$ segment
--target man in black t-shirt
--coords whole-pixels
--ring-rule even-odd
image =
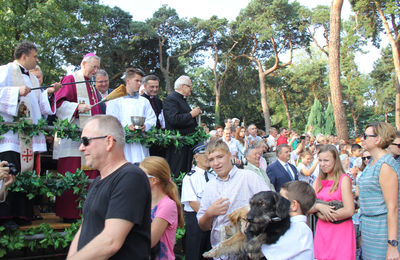
[[[119,121],[115,117],[108,115],[96,115],[87,123],[82,132],[82,142],[78,150],[84,153],[86,164],[99,171],[100,175],[91,185],[83,210],[83,222],[70,246],[67,259],[149,259],[150,253],[150,233],[151,221],[150,217],[151,197],[149,183],[146,175],[141,169],[126,161],[124,154],[124,145],[125,141],[124,130]]]

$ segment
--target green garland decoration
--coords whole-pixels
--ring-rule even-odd
[[[79,208],[82,208],[88,190],[87,188],[89,181],[83,170],[78,169],[75,173],[66,172],[64,177],[61,173],[54,174],[50,173],[43,176],[37,175],[35,171],[23,172],[18,173],[15,182],[9,188],[10,191],[26,193],[28,198],[32,199],[36,196],[43,195],[50,197],[58,196],[68,190],[72,190],[74,194],[78,195]],[[62,233],[54,231],[49,224],[43,223],[38,226],[29,229],[25,231],[21,230],[10,230],[0,226],[0,258],[13,251],[28,248],[32,251],[36,249],[46,248],[50,247],[56,249],[68,247],[72,241],[79,227],[81,220],[76,223],[73,223],[69,228],[65,228]],[[40,239],[32,239],[32,236],[40,234]]]
[[[27,194],[28,199],[32,199],[37,196],[43,195],[49,197],[60,196],[64,191],[72,190],[74,194],[78,196],[79,207],[81,208],[82,204],[85,199],[87,194],[88,178],[85,174],[83,170],[79,169],[74,173],[66,172],[65,175],[58,173],[50,173],[43,176],[37,175],[35,171],[21,172],[17,174],[17,177],[13,184],[9,188],[9,190],[15,192],[22,192]]]
[[[26,172],[22,173],[18,173],[15,182],[9,188],[10,191],[26,193],[28,198],[32,199],[37,196],[42,195],[49,197],[59,196],[64,192],[68,190],[72,190],[74,194],[78,195],[79,208],[82,208],[85,199],[88,191],[87,186],[89,181],[83,170],[78,169],[75,173],[68,172],[63,175],[59,173],[49,173],[44,176],[37,175],[35,171]],[[72,241],[81,223],[81,219],[77,223],[73,223],[71,227],[67,228],[61,233],[54,230],[49,224],[43,223],[38,226],[29,229],[25,231],[21,230],[8,230],[0,225],[0,258],[4,256],[9,252],[20,250],[24,248],[29,248],[32,252],[36,249],[50,248],[59,249],[68,247]],[[172,177],[172,179],[180,189],[185,173],[181,172],[178,177]],[[176,240],[181,239],[185,233],[185,227],[177,229]],[[33,239],[30,237],[40,234],[40,239]]]
[[[171,130],[164,130],[153,127],[149,130],[145,132],[138,130],[132,131],[128,129],[128,126],[125,126],[126,139],[126,143],[131,143],[136,142],[149,147],[154,144],[164,147],[171,145],[173,145],[177,148],[188,145],[192,146],[205,140],[209,137],[208,136],[202,127],[197,127],[193,133],[186,135],[181,135],[179,131]],[[68,122],[68,120],[63,120],[57,119],[53,126],[49,126],[45,119],[40,119],[37,124],[33,124],[23,118],[16,119],[16,121],[11,123],[5,122],[0,115],[0,136],[3,135],[9,131],[16,133],[23,133],[31,137],[38,135],[41,133],[49,136],[54,136],[57,132],[57,136],[62,139],[71,139],[74,141],[80,141],[81,129],[76,125]]]
[[[55,249],[68,248],[79,228],[81,223],[80,219],[77,223],[72,223],[70,227],[64,229],[63,233],[54,231],[49,224],[43,223],[38,226],[29,229],[25,231],[19,230],[10,230],[6,229],[2,226],[0,226],[0,259],[4,256],[9,252],[20,250],[24,248],[29,248],[32,252],[36,249],[53,248]],[[33,239],[30,237],[40,234],[41,238],[37,239]]]

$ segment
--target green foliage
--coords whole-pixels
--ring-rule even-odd
[[[127,143],[137,142],[150,147],[153,144],[158,144],[164,147],[172,144],[177,147],[181,147],[185,145],[194,145],[208,138],[208,137],[205,133],[203,128],[197,127],[194,133],[183,136],[178,131],[170,130],[164,130],[153,127],[148,132],[137,131],[130,131],[127,126],[125,126],[126,138]],[[43,119],[39,120],[38,124],[32,124],[24,119],[20,119],[18,122],[10,123],[5,123],[0,115],[0,136],[10,131],[17,133],[21,132],[32,137],[41,133],[47,135],[54,136],[57,132],[58,137],[62,139],[69,138],[75,141],[80,141],[81,130],[77,125],[69,123],[67,120],[58,120],[54,123],[54,127],[48,127],[47,122]]]
[[[316,98],[315,97],[313,106],[311,108],[307,123],[305,130],[306,132],[308,126],[311,125],[313,126],[313,130],[312,132],[315,137],[317,134],[324,133],[324,118],[323,109],[320,101]]]
[[[184,237],[185,233],[185,227],[181,227],[183,228],[177,228],[176,235],[175,243],[180,239],[182,239]]]
[[[194,49],[196,49],[198,43],[199,37],[198,38],[199,31],[197,27],[198,18],[193,18],[190,20],[184,19],[179,17],[175,9],[170,8],[166,5],[164,5],[156,11],[151,18],[146,20],[147,25],[151,28],[151,34],[158,42],[158,49],[161,53],[156,54],[159,56],[158,62],[158,66],[162,72],[166,86],[166,90],[169,94],[173,89],[170,82],[172,78],[176,78],[182,74],[184,69],[180,67],[180,58],[193,54]]]
[[[78,169],[76,173],[67,172],[64,176],[58,173],[54,174],[49,173],[44,176],[37,175],[34,171],[28,172],[18,173],[16,180],[10,187],[10,191],[26,193],[29,199],[42,195],[49,197],[59,196],[64,192],[68,190],[72,190],[74,194],[78,195],[79,208],[82,208],[85,199],[87,194],[88,179],[83,170]],[[75,234],[79,228],[80,222],[73,224],[64,230],[64,234],[54,231],[48,224],[44,223],[24,231],[20,230],[10,230],[0,226],[0,257],[3,257],[8,252],[28,248],[33,251],[39,248],[65,248],[69,246],[73,239]],[[32,236],[40,234],[39,239]]]
[[[265,94],[266,90],[264,83],[265,77],[278,70],[289,65],[291,60],[282,63],[279,56],[288,51],[306,46],[308,46],[310,40],[310,36],[307,31],[308,20],[304,15],[306,9],[297,2],[290,2],[286,0],[252,0],[245,9],[242,9],[235,22],[232,23],[231,27],[238,44],[234,51],[237,58],[244,58],[255,66],[258,72],[260,91],[263,100],[261,100],[263,115],[265,123],[265,127],[267,131],[271,125],[270,118],[269,100]]]
[[[173,174],[171,178],[176,185],[177,185],[179,191],[180,189],[181,191],[183,179],[185,177],[186,173],[184,172],[180,172],[180,175],[178,177],[174,177]]]
[[[298,53],[292,64],[288,68],[284,69],[277,73],[275,81],[267,81],[271,86],[271,90],[267,92],[270,99],[272,124],[279,128],[284,127],[288,127],[286,114],[281,95],[276,89],[283,89],[287,102],[291,119],[292,128],[303,131],[307,123],[308,115],[313,104],[315,97],[323,103],[327,103],[327,98],[329,95],[329,88],[327,85],[327,75],[328,69],[326,56],[314,48],[310,48],[309,52],[303,51]]]
[[[77,0],[44,1],[34,0],[30,1],[18,0],[14,1],[2,1],[0,7],[0,60],[1,64],[9,62],[13,59],[13,51],[15,46],[21,41],[28,40],[37,44],[39,48],[39,58],[41,66],[45,76],[45,82],[51,82],[58,81],[60,76],[65,73],[61,65],[65,65],[63,53],[60,47],[69,39],[79,37],[84,23],[90,18],[84,15],[86,11],[96,7],[98,1],[90,0],[91,1]]]
[[[382,56],[374,64],[374,68],[370,75],[371,79],[370,81],[372,85],[366,95],[368,99],[371,104],[369,104],[374,110],[374,114],[380,115],[379,121],[385,121],[386,116],[390,122],[394,122],[395,106],[395,100],[394,98],[396,94],[395,83],[395,71],[393,63],[393,59],[391,49],[390,47],[385,47],[387,48],[382,49]]]
[[[209,48],[212,50],[214,64],[212,69],[213,71],[214,80],[212,83],[215,96],[215,108],[214,112],[215,116],[215,125],[219,125],[222,124],[221,118],[220,103],[220,95],[216,94],[221,92],[221,88],[225,86],[226,75],[231,64],[233,62],[230,56],[231,48],[234,44],[232,40],[228,35],[228,20],[224,18],[219,20],[217,16],[213,16],[208,20],[202,20],[198,22],[198,27],[203,35],[202,43],[204,43],[204,47]]]
[[[333,107],[331,102],[329,102],[326,110],[325,111],[325,117],[324,115],[325,121],[325,126],[323,134],[326,135],[336,135],[336,128],[334,114]]]
[[[172,144],[176,147],[181,147],[187,145],[191,145],[193,146],[198,143],[207,139],[208,137],[203,128],[198,126],[194,132],[187,135],[180,135],[179,131],[164,129],[166,130],[158,129],[154,127],[147,131],[148,132],[143,132],[139,130],[131,131],[127,128],[129,127],[125,125],[126,141],[128,143],[136,142],[149,147],[153,144],[157,144],[161,146],[166,147]]]
[[[201,123],[207,124],[208,126],[212,126],[214,122],[215,108],[215,93],[213,89],[213,77],[212,73],[209,69],[202,67],[195,67],[188,71],[188,75],[195,80],[195,88],[193,88],[191,96],[187,98],[188,103],[193,107],[199,106],[202,111],[201,119]]]
[[[48,174],[44,176],[39,176],[34,172],[30,172],[18,173],[16,180],[9,189],[14,192],[22,192],[26,193],[29,199],[42,195],[49,197],[59,196],[64,192],[68,190],[72,190],[74,194],[78,195],[79,207],[81,209],[87,194],[88,177],[85,175],[83,170],[78,169],[76,173],[67,172],[64,176],[60,174]],[[24,248],[28,248],[32,251],[42,248],[65,248],[69,246],[78,230],[81,223],[79,222],[71,224],[71,227],[65,229],[62,234],[53,230],[48,224],[43,223],[38,226],[29,229],[25,231],[17,230],[10,230],[0,226],[0,257],[5,256],[9,252],[20,250]],[[179,188],[181,189],[182,181],[186,173],[181,172],[179,178],[171,177]],[[185,233],[185,227],[177,229],[176,240],[181,239]],[[39,235],[39,237],[34,238],[33,235]]]
[[[63,232],[57,232],[51,228],[48,224],[44,223],[29,229],[25,231],[19,230],[10,230],[0,226],[0,257],[3,257],[9,252],[20,250],[24,248],[28,248],[32,251],[42,248],[68,248],[78,230],[81,223],[79,220],[77,223],[73,223],[69,228],[65,228]],[[33,238],[35,235],[39,237],[37,240]]]
[[[375,46],[379,47],[380,43],[380,38],[381,34],[384,30],[383,22],[378,10],[379,8],[382,12],[389,26],[392,26],[391,30],[396,36],[398,32],[398,28],[400,9],[397,1],[391,0],[378,1],[370,0],[350,0],[353,10],[357,14],[358,26],[360,33],[366,37],[371,38]]]
[[[66,172],[64,177],[61,173],[52,174],[50,173],[43,176],[39,175],[34,171],[22,172],[18,173],[17,177],[14,183],[10,186],[9,190],[16,192],[21,192],[26,193],[28,198],[32,199],[37,196],[43,195],[49,197],[60,196],[64,191],[72,190],[74,194],[78,195],[78,201],[80,205],[80,209],[82,207],[81,203],[83,202],[86,197],[87,193],[88,178],[85,174],[83,170],[78,169],[75,173]]]

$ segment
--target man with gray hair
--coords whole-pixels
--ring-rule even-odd
[[[262,157],[265,145],[266,144],[262,141],[254,141],[254,143],[246,148],[244,155],[247,161],[247,165],[245,165],[244,169],[249,170],[254,172],[262,178],[269,187],[271,190],[275,191],[274,187],[271,183],[268,176],[267,175],[266,171],[262,170],[260,166],[260,158]]]
[[[38,80],[39,81],[39,85],[42,85],[43,81],[43,74],[41,68],[40,69],[39,65],[35,65],[37,66],[33,69],[29,70],[29,73],[33,74]]]
[[[96,89],[99,91],[101,100],[102,99],[109,94],[109,78],[108,74],[105,70],[101,69],[99,69],[96,74],[95,76],[96,80],[95,85]]]
[[[279,192],[281,187],[284,183],[298,179],[299,174],[297,168],[289,162],[291,155],[291,147],[287,144],[282,144],[277,147],[276,151],[278,159],[273,163],[268,166],[267,170],[267,174],[271,182],[274,186],[276,191]]]
[[[248,134],[249,132],[248,138],[249,142],[260,141],[263,139],[261,137],[257,135],[257,130],[258,130],[256,125],[254,124],[250,124],[248,127]]]
[[[70,85],[66,85],[59,90],[55,95],[57,104],[57,110],[56,114],[59,119],[74,123],[82,128],[85,123],[92,116],[98,114],[102,114],[101,107],[98,105],[91,108],[91,106],[101,100],[98,92],[90,80],[97,72],[100,67],[100,58],[93,53],[89,53],[84,56],[79,70],[71,74],[66,76],[62,79],[61,83],[73,83]],[[54,139],[53,159],[58,159],[57,166],[57,171],[62,174],[69,172],[74,173],[79,169],[84,169],[86,174],[90,179],[94,179],[99,175],[98,171],[86,166],[84,159],[79,151],[79,142],[72,141],[71,139],[58,139]],[[64,193],[61,197],[57,197],[55,205],[56,215],[64,218],[64,222],[71,222],[80,217],[80,213],[77,206],[76,200],[77,196],[72,193],[72,190]]]
[[[175,130],[179,131],[181,135],[186,135],[194,132],[197,124],[196,121],[196,117],[202,113],[199,107],[191,109],[185,98],[191,95],[192,89],[192,81],[188,76],[182,75],[175,82],[174,90],[164,101],[164,113],[166,124],[166,129]],[[193,155],[191,150],[191,146],[186,145],[180,148],[176,148],[173,144],[167,148],[166,158],[175,176],[178,177],[181,172],[189,172],[192,166]]]
[[[272,127],[271,127],[269,131],[269,135],[267,139],[267,144],[270,152],[276,151],[276,147],[277,139],[278,132],[276,128]]]
[[[95,179],[89,190],[83,209],[83,221],[70,246],[67,259],[131,259],[133,255],[135,259],[149,259],[150,255],[151,199],[150,187],[147,175],[138,167],[128,162],[124,155],[124,145],[125,141],[124,130],[118,119],[109,115],[96,115],[89,120],[82,131],[79,151],[84,154],[87,164],[91,167],[99,170],[100,176]]]

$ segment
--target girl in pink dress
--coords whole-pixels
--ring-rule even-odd
[[[170,168],[167,162],[164,158],[156,156],[151,156],[145,158],[140,164],[140,168],[146,173],[149,179],[152,196],[151,216],[152,220],[151,229],[151,237],[152,257],[154,252],[153,248],[157,246],[156,254],[154,259],[161,260],[171,260],[175,259],[174,251],[174,247],[177,227],[184,227],[183,210],[180,201],[177,187],[170,177]]]
[[[352,186],[350,178],[344,173],[337,150],[333,145],[326,145],[321,148],[318,156],[320,167],[320,174],[314,184],[314,188],[318,199],[328,202],[334,200],[343,202],[343,207],[339,209],[335,210],[333,206],[329,206],[321,203],[316,203],[313,210],[316,214],[318,218],[314,240],[314,251],[315,259],[323,260],[354,260],[356,255],[356,244],[354,226],[352,220],[352,216],[354,213],[354,205],[352,191]]]

